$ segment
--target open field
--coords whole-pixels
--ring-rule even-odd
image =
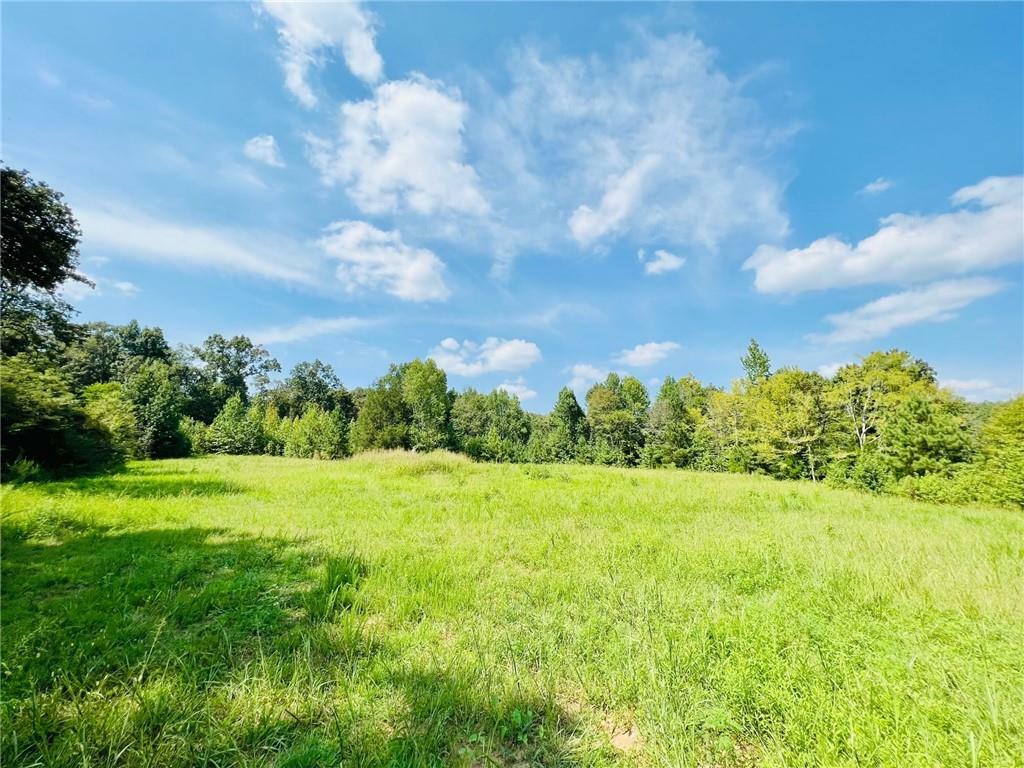
[[[1024,762],[1024,516],[1006,510],[946,508],[743,476],[559,466],[485,465],[446,455],[379,454],[334,463],[249,456],[137,463],[118,475],[3,490],[3,765],[311,765],[1011,766]]]

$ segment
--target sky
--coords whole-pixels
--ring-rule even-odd
[[[943,383],[971,400],[1004,399],[1024,389],[1024,5],[1018,3],[788,4],[502,3],[7,3],[2,6],[2,157],[64,193],[82,226],[81,267],[97,286],[66,291],[81,320],[159,325],[171,343],[196,344],[211,333],[244,334],[265,345],[285,368],[316,357],[332,365],[347,386],[368,385],[393,362],[432,356],[456,387],[515,391],[529,410],[546,411],[567,383],[581,395],[609,370],[636,375],[654,391],[665,376],[688,374],[723,387],[742,373],[739,358],[755,336],[777,366],[795,365],[827,374],[871,351],[899,347],[931,362]]]

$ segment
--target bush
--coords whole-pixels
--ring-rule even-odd
[[[867,450],[859,453],[854,457],[834,460],[826,468],[825,482],[833,487],[848,488],[877,493],[887,490],[894,480],[890,464],[885,457],[874,451]]]
[[[976,474],[973,467],[965,466],[955,472],[943,474],[936,473],[919,476],[907,476],[890,486],[890,492],[919,501],[948,504],[963,504],[978,500],[979,491]]]
[[[225,404],[221,411],[210,425],[207,434],[208,449],[215,453],[240,454],[257,454],[263,452],[262,414],[255,408],[247,409],[239,394],[234,394]]]
[[[978,461],[978,480],[979,498],[997,504],[1014,507],[1024,507],[1024,396],[997,408],[981,430],[981,455]]]
[[[209,452],[209,441],[208,436],[209,428],[206,424],[191,417],[185,416],[179,423],[179,431],[185,443],[187,444],[190,455],[202,455]]]
[[[3,417],[0,426],[0,463],[8,468],[20,460],[32,462],[45,469],[59,469],[69,472],[96,469],[116,463],[121,455],[111,442],[109,433],[90,424],[80,403],[70,390],[67,380],[56,370],[34,362],[27,357],[19,355],[3,359],[0,380],[0,398],[3,408]]]
[[[138,430],[138,446],[136,452],[138,456],[148,458],[170,457],[187,455],[188,446],[179,428],[184,401],[181,391],[173,379],[170,368],[166,363],[150,360],[141,364],[124,382],[124,394],[134,409]]]
[[[302,416],[292,421],[288,429],[284,444],[284,455],[301,458],[334,459],[347,455],[347,430],[340,413],[324,411],[320,406],[313,404],[308,407]]]
[[[139,432],[134,407],[125,394],[120,382],[97,383],[86,387],[83,394],[86,425],[106,434],[111,444],[126,458],[136,458],[139,444]]]

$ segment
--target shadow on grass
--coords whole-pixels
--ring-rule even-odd
[[[2,529],[3,687],[0,760],[5,765],[253,765],[312,766],[573,765],[569,742],[577,725],[551,702],[490,690],[477,675],[405,661],[396,647],[367,629],[367,607],[360,587],[374,569],[354,553],[325,558],[297,540],[243,537],[222,530],[190,528],[124,532],[51,517],[43,528],[5,524]],[[382,713],[379,702],[393,702]]]
[[[243,486],[206,475],[189,473],[161,467],[156,463],[140,467],[133,467],[112,473],[83,475],[61,481],[38,484],[38,488],[49,494],[62,495],[70,492],[93,496],[112,498],[162,499],[183,496],[209,497],[242,493],[248,490]]]

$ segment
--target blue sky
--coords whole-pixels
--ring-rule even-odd
[[[533,410],[546,410],[566,382],[581,391],[609,370],[633,373],[646,382],[688,373],[723,386],[740,374],[738,358],[755,335],[776,364],[825,370],[877,348],[903,347],[933,363],[942,380],[972,399],[1002,398],[1024,389],[1022,4],[488,4],[8,3],[3,6],[3,159],[62,190],[81,220],[83,267],[98,287],[69,294],[82,319],[160,325],[173,343],[197,343],[211,332],[247,334],[267,346],[285,367],[314,356],[332,364],[348,386],[369,384],[390,362],[433,355],[457,388],[508,386]]]

